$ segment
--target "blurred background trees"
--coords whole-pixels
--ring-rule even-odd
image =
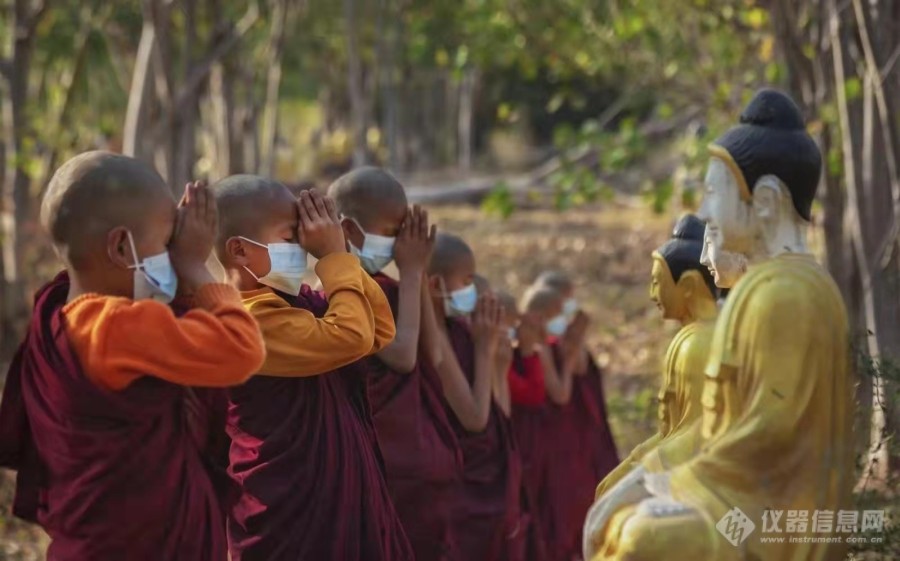
[[[270,174],[297,188],[325,183],[354,164],[373,163],[387,166],[413,185],[446,185],[481,178],[491,187],[483,208],[498,217],[539,200],[560,210],[625,192],[642,196],[650,210],[667,213],[694,208],[706,158],[703,146],[730,125],[756,88],[766,84],[788,89],[803,106],[828,162],[815,219],[818,245],[847,302],[870,376],[859,392],[873,412],[869,475],[883,480],[889,471],[889,438],[898,424],[896,358],[900,356],[898,233],[900,229],[900,181],[896,104],[900,86],[900,4],[889,0],[341,0],[0,0],[0,254],[0,356],[8,355],[18,341],[32,291],[55,267],[36,223],[40,197],[55,167],[74,153],[92,148],[119,151],[151,161],[177,192],[189,178],[218,178],[237,172]]]

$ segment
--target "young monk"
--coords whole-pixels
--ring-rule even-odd
[[[543,362],[553,366],[540,320],[535,314],[520,314],[515,299],[506,291],[497,291],[497,298],[503,308],[508,341],[502,341],[500,346],[498,370],[506,373],[511,405],[512,426],[522,459],[523,485],[529,519],[525,540],[526,560],[537,561],[549,559],[541,518],[541,508],[546,501],[540,496],[546,476],[546,439],[539,438],[546,433],[547,414],[545,377]]]
[[[556,523],[559,530],[556,534],[560,555],[568,556],[577,555],[581,548],[581,528],[586,514],[591,505],[590,479],[602,478],[618,465],[618,457],[608,422],[603,391],[601,373],[586,348],[585,340],[589,319],[583,312],[578,310],[574,284],[565,273],[553,272],[540,276],[535,284],[557,292],[560,298],[559,313],[547,323],[555,364],[563,371],[568,363],[574,366],[570,403],[554,411],[556,422],[565,427],[556,432],[561,435],[555,443],[567,449],[582,461],[574,465],[588,468],[587,472],[580,470],[572,471],[564,466],[552,471],[550,479],[555,490],[549,491],[553,503],[558,505]],[[573,309],[574,302],[574,319],[567,320]],[[560,453],[554,458],[562,458],[566,454]]]
[[[460,559],[492,561],[522,558],[524,531],[521,516],[521,469],[519,456],[507,417],[492,397],[498,346],[503,335],[502,312],[493,295],[479,297],[474,286],[475,260],[471,249],[458,236],[439,234],[428,270],[433,316],[425,318],[425,328],[436,335],[442,346],[441,359],[434,364],[440,376],[451,421],[463,451],[463,484],[455,504],[453,526],[459,545]]]
[[[245,307],[260,324],[268,354],[259,374],[244,385],[231,390],[228,426],[232,440],[230,474],[243,490],[228,522],[232,559],[236,561],[317,559],[366,560],[408,560],[413,556],[389,497],[379,463],[364,384],[365,372],[356,361],[389,345],[395,330],[389,306],[380,288],[360,267],[360,260],[348,253],[333,202],[314,191],[305,191],[297,201],[286,187],[272,180],[239,174],[223,180],[214,187],[222,220],[216,251],[232,284],[240,288]],[[316,271],[328,298],[300,284],[306,260],[305,250],[317,258]]]
[[[539,526],[549,559],[570,559],[572,534],[570,526],[573,508],[572,485],[588,480],[592,473],[578,437],[579,429],[570,408],[574,375],[577,365],[575,357],[567,356],[565,362],[557,368],[551,345],[556,339],[548,335],[562,316],[564,298],[556,291],[548,287],[532,286],[524,294],[521,303],[524,320],[518,331],[521,353],[530,351],[540,364],[547,400],[541,408],[522,408],[518,411],[519,431],[524,441],[523,447],[531,458],[531,466],[526,481],[530,494],[536,498]]]
[[[390,304],[397,327],[395,340],[365,361],[368,368],[368,394],[379,445],[384,459],[388,489],[418,561],[457,559],[451,525],[451,508],[458,489],[462,466],[461,451],[444,407],[441,384],[434,369],[425,364],[418,348],[424,343],[421,333],[421,315],[431,305],[424,277],[435,239],[435,226],[429,227],[427,211],[416,206],[409,210],[403,186],[387,171],[366,166],[342,176],[329,189],[329,195],[334,199],[351,252],[359,256],[363,267],[382,288]],[[380,271],[393,259],[396,265],[400,280],[393,279]]]
[[[38,292],[29,331],[9,370],[0,411],[0,464],[18,470],[14,513],[41,525],[52,538],[46,556],[52,560],[226,561],[224,509],[215,492],[201,454],[207,430],[196,392],[184,386],[227,386],[245,381],[262,364],[264,349],[257,325],[242,308],[237,290],[216,282],[204,266],[216,236],[217,212],[212,196],[202,183],[189,184],[178,207],[168,186],[154,170],[137,160],[112,153],[88,152],[70,159],[53,176],[42,204],[41,219],[67,269]],[[193,296],[193,306],[178,317],[168,305],[177,293]]]

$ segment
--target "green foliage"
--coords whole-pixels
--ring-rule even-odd
[[[664,214],[668,208],[670,202],[674,193],[674,187],[671,179],[654,184],[648,183],[643,186],[642,193],[644,198],[648,203],[655,214]]]
[[[499,182],[492,190],[489,194],[482,202],[481,207],[482,211],[489,215],[497,216],[505,220],[511,216],[515,209],[515,203],[510,189],[506,182]]]
[[[607,399],[608,416],[612,425],[613,432],[622,437],[616,442],[621,452],[625,452],[631,449],[642,441],[647,436],[656,432],[657,422],[658,399],[655,391],[650,384],[632,396],[626,396],[616,393],[609,395]]]

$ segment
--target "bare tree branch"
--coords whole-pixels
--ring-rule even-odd
[[[29,33],[33,33],[46,13],[49,8],[50,0],[40,0],[32,9],[25,23]]]
[[[259,11],[257,3],[252,3],[242,18],[192,70],[184,83],[179,89],[167,119],[163,119],[157,122],[149,132],[147,136],[147,144],[151,146],[157,146],[170,123],[179,120],[191,103],[196,101],[196,93],[210,73],[215,63],[225,57],[240,41],[259,19]]]
[[[223,58],[230,50],[236,46],[243,37],[259,19],[259,11],[257,3],[251,3],[247,11],[237,23],[231,32],[223,38],[199,64],[195,66],[179,91],[174,108],[174,113],[176,117],[182,113],[186,105],[209,74],[214,63]]]
[[[884,155],[888,170],[894,209],[891,218],[891,225],[886,234],[884,239],[879,243],[878,252],[874,257],[875,262],[887,263],[891,256],[889,250],[893,248],[899,232],[898,223],[900,219],[900,181],[894,138],[893,116],[888,107],[882,76],[875,58],[874,50],[869,32],[869,21],[861,0],[852,0],[859,34],[866,65],[867,78],[871,84],[878,109],[881,132],[885,146]]]

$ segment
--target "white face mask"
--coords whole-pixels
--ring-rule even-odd
[[[547,333],[553,336],[558,337],[563,335],[568,327],[568,320],[564,314],[560,314],[547,322],[546,327]]]
[[[579,309],[579,304],[576,298],[572,297],[566,299],[563,305],[563,314],[567,319],[569,321],[574,318],[577,313]]]
[[[461,288],[447,294],[446,287],[442,278],[441,280],[444,293],[445,313],[449,316],[464,316],[472,313],[477,305],[478,295],[477,290],[474,283]]]
[[[350,252],[359,258],[361,265],[365,271],[370,274],[374,274],[379,272],[393,260],[393,251],[396,238],[368,233],[364,230],[356,219],[349,217],[345,217],[356,225],[365,238],[361,249],[357,248],[351,241],[350,246]]]
[[[173,300],[176,294],[178,285],[178,278],[173,268],[167,251],[138,261],[138,256],[132,234],[129,230],[127,234],[132,253],[136,262],[128,268],[134,269],[133,299],[137,300],[148,299],[167,304]]]
[[[307,256],[305,251],[296,243],[271,243],[266,245],[241,236],[242,239],[248,242],[267,249],[270,261],[270,270],[266,275],[259,277],[248,268],[243,267],[260,283],[290,295],[298,295],[302,284],[302,278],[306,270]]]

